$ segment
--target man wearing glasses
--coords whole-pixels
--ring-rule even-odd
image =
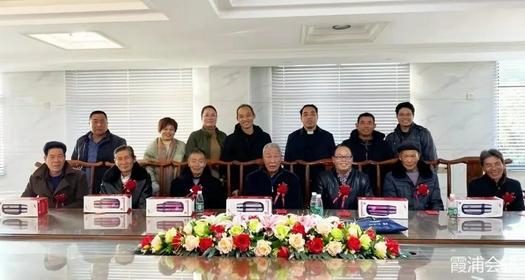
[[[373,196],[372,190],[370,186],[368,176],[359,170],[352,168],[352,151],[346,146],[341,144],[336,147],[332,160],[334,165],[334,169],[322,172],[318,177],[315,189],[317,193],[321,194],[323,201],[324,208],[335,209],[357,209],[357,197]]]

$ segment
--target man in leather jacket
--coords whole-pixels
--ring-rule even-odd
[[[370,186],[368,176],[359,170],[352,168],[352,153],[349,147],[342,145],[338,145],[335,150],[332,160],[334,164],[334,169],[322,172],[319,176],[314,190],[322,196],[324,208],[333,209],[357,209],[358,202],[356,198],[366,196],[374,196]]]

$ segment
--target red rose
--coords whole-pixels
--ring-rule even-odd
[[[221,237],[222,235],[225,231],[225,229],[223,225],[211,225],[210,228],[210,232],[211,232],[217,236],[217,237]]]
[[[361,246],[359,239],[355,237],[351,236],[350,236],[347,242],[347,248],[352,251],[357,252],[360,250]]]
[[[301,223],[297,222],[292,228],[291,230],[293,234],[294,233],[296,234],[299,233],[303,235],[303,236],[306,235],[305,229],[303,225]]]
[[[146,246],[150,246],[152,241],[154,237],[151,235],[146,235],[141,242],[141,248],[144,248]]]
[[[278,251],[277,256],[281,258],[288,258],[289,256],[289,251],[287,247],[281,246]]]
[[[192,194],[196,194],[195,195],[199,192],[197,191],[202,191],[202,186],[200,185],[195,185],[193,186],[192,186],[191,190]]]
[[[135,180],[129,179],[124,185],[124,193],[128,193],[126,194],[132,193],[135,188],[136,188],[137,184]]]
[[[366,233],[369,237],[371,240],[375,240],[376,238],[376,233],[374,229],[370,228],[366,231]]]
[[[416,194],[419,196],[427,196],[429,194],[429,190],[428,185],[424,184],[419,184],[416,189]]]
[[[283,183],[278,184],[277,191],[278,193],[282,194],[286,194],[288,191],[288,185],[286,183],[282,182]]]
[[[504,203],[507,204],[512,203],[515,199],[516,198],[514,193],[512,193],[506,192],[503,196]]]
[[[181,233],[177,233],[173,238],[172,243],[174,248],[177,249],[182,245],[182,241],[183,237]]]
[[[202,237],[204,238],[200,238],[199,243],[199,251],[202,253],[206,251],[208,249],[214,245],[213,240],[211,238],[207,237]]]
[[[56,204],[55,208],[63,207],[65,205],[63,205],[66,200],[66,195],[63,193],[57,193],[59,194],[55,195]]]
[[[345,184],[344,184],[339,187],[339,192],[340,192],[342,196],[348,196],[351,192],[351,187],[349,185]]]
[[[390,255],[395,257],[399,255],[399,244],[397,241],[385,238],[385,240],[388,252],[390,252]]]
[[[324,244],[321,238],[316,237],[306,242],[306,246],[309,252],[313,254],[318,254],[322,252]]]
[[[248,250],[250,245],[250,239],[249,235],[245,233],[242,233],[234,237],[233,238],[233,242],[234,246],[240,250],[242,252],[244,252]]]

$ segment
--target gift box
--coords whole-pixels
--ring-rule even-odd
[[[482,235],[503,235],[503,223],[502,219],[490,218],[485,218],[481,219],[477,218],[457,218],[457,235],[473,235],[477,236]]]
[[[183,197],[151,197],[146,199],[146,216],[191,216],[194,211],[194,202],[193,198]]]
[[[84,229],[96,230],[103,229],[128,229],[132,222],[132,212],[127,213],[96,213],[84,214]]]
[[[150,234],[154,234],[158,233],[162,231],[167,231],[174,227],[178,228],[178,227],[182,228],[187,222],[191,221],[192,217],[161,217],[147,216],[146,219],[146,233]]]
[[[456,199],[458,210],[458,217],[503,217],[503,206],[504,202],[503,199],[496,197],[468,197],[466,198],[462,198]]]
[[[40,233],[48,228],[49,220],[48,215],[44,215],[39,217],[3,217],[0,221],[0,227],[3,233],[28,234],[36,234]]]
[[[122,194],[103,194],[98,195],[88,195],[84,196],[84,213],[125,213],[131,210],[132,206],[131,197],[130,195]]]
[[[358,217],[379,217],[397,219],[408,219],[408,201],[406,198],[386,197],[358,197]]]
[[[272,204],[271,197],[251,196],[238,196],[234,197],[231,197],[226,200],[226,213],[230,214],[255,215],[263,214],[268,215],[272,214]]]
[[[44,215],[48,213],[48,199],[45,197],[22,197],[18,198],[10,198],[3,200],[0,204],[0,211],[1,216],[8,217],[36,217]]]

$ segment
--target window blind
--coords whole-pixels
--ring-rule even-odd
[[[68,139],[76,139],[90,130],[89,123],[89,113],[95,110],[104,110],[108,116],[108,127],[111,132],[125,138],[128,144],[133,147],[138,158],[142,158],[146,146],[158,136],[157,126],[158,120],[164,117],[174,118],[178,124],[178,129],[174,137],[185,142],[192,130],[193,118],[193,92],[192,69],[183,68],[179,69],[129,70],[66,71],[66,106]]]
[[[512,159],[513,163],[509,165],[509,169],[516,169],[525,170],[525,75],[525,61],[503,61],[497,63],[497,89],[496,108],[497,144],[499,150],[503,153],[504,157]]]
[[[355,125],[358,115],[364,112],[371,112],[376,118],[376,130],[387,134],[393,130],[397,124],[395,113],[395,107],[399,102],[408,101],[410,97],[409,64],[352,64],[330,65],[304,65],[272,67],[272,139],[284,149],[288,134],[302,127],[299,111],[304,104],[314,104],[319,108],[318,125],[322,128],[332,133],[337,144],[348,138]]]

